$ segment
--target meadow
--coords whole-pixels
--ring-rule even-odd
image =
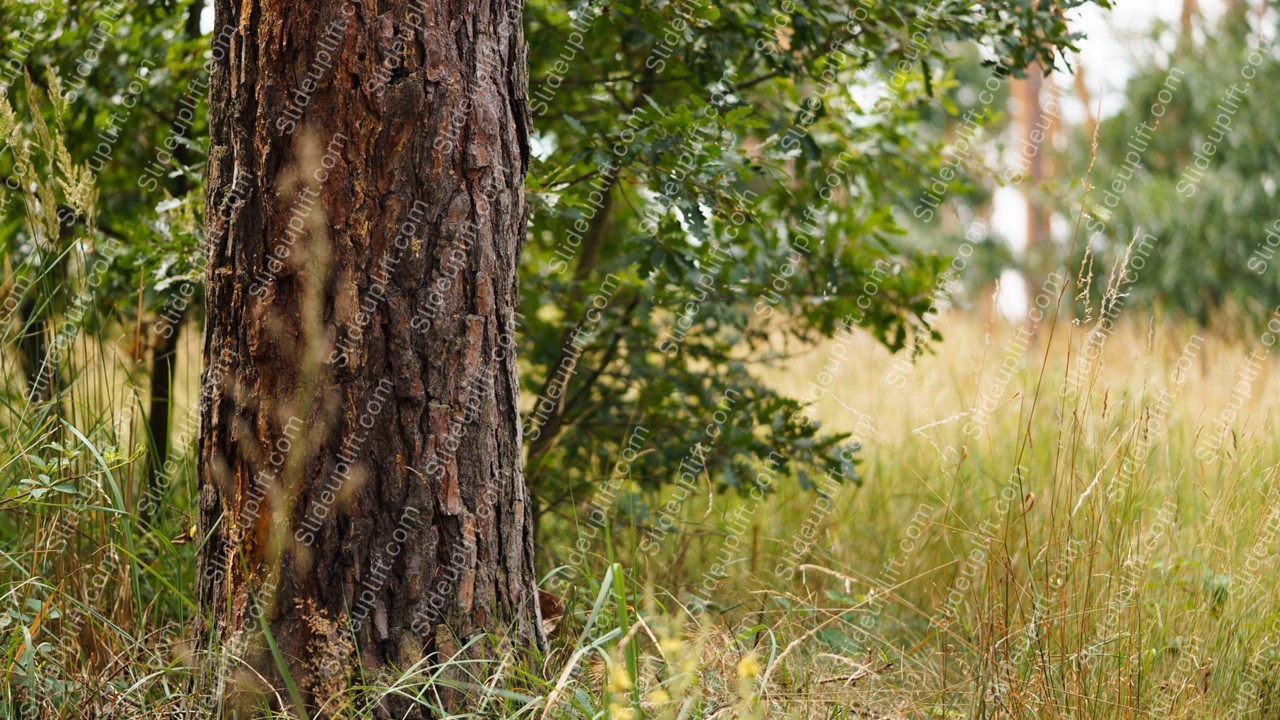
[[[891,354],[858,329],[814,347],[785,347],[786,362],[757,370],[781,391],[812,401],[807,412],[824,426],[852,432],[861,442],[856,477],[769,475],[770,493],[717,493],[701,482],[683,496],[673,531],[655,540],[651,513],[682,488],[646,495],[630,477],[621,479],[614,522],[572,559],[592,507],[583,502],[576,526],[560,522],[542,529],[540,568],[562,607],[546,654],[524,663],[406,667],[395,681],[371,678],[327,709],[339,717],[366,716],[387,693],[424,700],[449,684],[486,688],[473,717],[636,718],[1280,718],[1280,591],[1274,554],[1280,514],[1276,483],[1274,336],[1250,333],[1244,316],[1224,316],[1208,330],[1115,301],[1081,322],[1045,311],[1035,320],[1006,321],[984,300],[938,318],[945,340],[915,358]],[[141,520],[137,508],[146,457],[126,342],[75,345],[76,376],[62,399],[62,418],[29,415],[13,391],[4,410],[0,589],[5,597],[4,707],[11,717],[204,717],[191,692],[194,541],[192,507],[196,333],[188,333],[179,365],[174,435],[184,452],[155,527]]]
[[[199,718],[629,720],[805,719],[1280,720],[1280,445],[1276,439],[1280,282],[1269,269],[1280,241],[1271,168],[1280,128],[1266,105],[1280,87],[1274,13],[1260,3],[1187,0],[1135,15],[1112,0],[980,3],[715,0],[239,3],[1,1],[0,174],[9,193],[0,193],[0,718]],[[1002,297],[995,279],[1029,278],[1023,313],[1013,287]]]

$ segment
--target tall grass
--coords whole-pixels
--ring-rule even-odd
[[[855,431],[864,442],[859,483],[808,480],[827,492],[797,489],[798,478],[785,477],[765,499],[694,492],[680,510],[680,526],[655,553],[638,553],[646,521],[620,522],[584,566],[567,569],[562,541],[574,541],[572,527],[547,528],[544,557],[575,586],[540,673],[511,676],[511,666],[471,669],[488,717],[854,717],[1280,718],[1280,589],[1275,562],[1277,528],[1274,360],[1264,359],[1243,393],[1250,352],[1263,348],[1256,336],[1210,332],[1130,311],[1121,319],[1085,375],[1078,372],[1091,326],[1044,323],[1019,355],[1019,325],[961,314],[941,318],[948,340],[909,368],[859,334],[803,352],[770,376],[778,389],[804,397],[829,372],[812,413],[829,426]],[[135,512],[146,448],[131,386],[137,381],[124,332],[116,341],[82,341],[66,363],[74,369],[58,412],[31,413],[12,359],[5,366],[0,589],[4,594],[4,706],[13,717],[156,717],[200,708],[189,696],[192,544],[190,447],[155,527],[142,526]],[[337,715],[365,716],[390,691],[429,702],[440,668],[407,668],[397,685],[354,688]],[[194,394],[196,342],[189,339],[180,368],[179,417]],[[1222,411],[1240,405],[1216,456],[1206,461]],[[976,408],[1015,364],[987,419]],[[1076,396],[1061,390],[1074,371],[1079,379]]]
[[[857,433],[866,443],[861,486],[844,484],[826,501],[783,485],[755,511],[746,537],[732,543],[734,515],[752,500],[710,495],[691,500],[685,510],[686,530],[662,552],[626,559],[637,584],[662,596],[662,621],[682,623],[681,636],[702,651],[700,718],[738,707],[733,663],[746,660],[753,701],[770,717],[1280,718],[1280,588],[1274,560],[1280,513],[1275,475],[1280,456],[1273,438],[1275,361],[1249,357],[1267,346],[1241,329],[1233,336],[1152,318],[1134,309],[1099,346],[1093,326],[1045,320],[1022,350],[1025,326],[957,314],[943,319],[946,343],[908,368],[860,334],[811,350],[771,376],[781,391],[804,397],[820,386],[814,414],[831,425]],[[713,563],[723,560],[726,543],[738,549],[709,610],[687,592]],[[672,662],[650,641],[643,684],[655,690],[676,681]],[[1219,416],[1238,404],[1218,454],[1206,460]],[[1247,327],[1242,318],[1224,317],[1219,327]],[[1003,388],[984,417],[980,392],[992,397]]]

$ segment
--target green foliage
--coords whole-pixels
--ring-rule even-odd
[[[1217,26],[1208,26],[1204,40],[1194,46],[1190,38],[1182,38],[1173,54],[1153,62],[1134,77],[1125,90],[1125,105],[1100,126],[1098,156],[1084,229],[1095,249],[1109,265],[1119,259],[1134,236],[1151,234],[1153,249],[1142,268],[1134,268],[1136,282],[1130,290],[1134,302],[1159,303],[1205,322],[1222,306],[1241,306],[1264,317],[1280,302],[1280,272],[1275,254],[1280,247],[1280,216],[1276,209],[1277,185],[1274,169],[1280,161],[1280,122],[1269,103],[1280,90],[1280,58],[1264,38],[1275,35],[1275,27],[1255,35],[1240,18],[1227,17]],[[1149,149],[1133,142],[1135,130],[1144,121],[1151,127]],[[1126,167],[1136,149],[1141,156],[1141,169],[1134,173]],[[1115,183],[1132,174],[1122,191]],[[1076,157],[1077,167],[1084,168],[1088,158]],[[1076,143],[1087,154],[1088,141]]]
[[[826,338],[848,326],[863,326],[894,351],[934,336],[926,317],[944,293],[947,258],[906,248],[894,208],[909,214],[926,182],[944,162],[938,117],[963,108],[935,93],[953,87],[952,51],[982,44],[990,61],[983,74],[1018,72],[1033,59],[1053,68],[1074,39],[1063,22],[1064,12],[1085,3],[1031,3],[879,2],[587,2],[575,4],[532,2],[527,6],[537,158],[530,182],[534,210],[522,281],[527,394],[537,399],[529,433],[531,487],[542,502],[590,492],[593,478],[607,477],[634,425],[646,426],[681,442],[656,442],[628,469],[643,486],[672,480],[727,388],[743,393],[752,404],[706,452],[717,487],[735,487],[750,465],[777,451],[795,468],[831,469],[844,445],[811,425],[797,403],[766,390],[754,371],[785,340]],[[573,372],[560,372],[570,343],[575,344]],[[595,289],[603,283],[619,286],[604,297]]]
[[[206,143],[204,70],[208,41],[199,36],[197,21],[203,2],[191,3],[173,11],[148,4],[104,2],[70,4],[45,0],[37,3],[3,2],[0,9],[6,19],[0,54],[4,61],[0,84],[19,121],[19,130],[0,147],[0,174],[5,184],[0,201],[0,227],[12,266],[32,270],[51,281],[31,286],[28,299],[45,305],[57,288],[60,270],[49,270],[50,256],[62,257],[72,240],[91,246],[109,238],[121,244],[123,253],[98,293],[99,320],[115,314],[124,327],[153,321],[171,300],[175,280],[199,280],[204,147]],[[53,146],[28,131],[42,123],[52,126],[81,185],[92,190],[93,207],[75,201],[66,182],[44,172],[41,165],[54,165]],[[55,212],[62,230],[34,219]],[[43,194],[32,203],[33,186],[43,187]]]
[[[647,488],[671,480],[726,391],[745,398],[714,444],[705,444],[708,471],[720,487],[740,487],[754,465],[776,451],[798,468],[832,469],[847,443],[810,423],[798,401],[775,396],[752,370],[773,355],[781,338],[812,340],[858,324],[895,350],[933,334],[926,319],[939,297],[945,257],[902,247],[893,208],[909,209],[943,156],[936,115],[961,109],[936,94],[954,85],[951,48],[984,45],[988,56],[1015,73],[1033,59],[1054,67],[1075,39],[1062,18],[1085,0],[1043,3],[877,2],[788,3],[632,0],[615,4],[588,0],[575,4],[530,2],[526,8],[536,160],[529,182],[533,211],[523,270],[524,391],[532,409],[528,424],[530,485],[544,507],[569,494],[581,497],[615,462],[633,427],[642,426],[691,443],[655,442],[629,470]],[[191,286],[200,276],[207,43],[198,33],[201,5],[4,3],[10,27],[0,52],[23,59],[34,78],[61,77],[65,104],[44,80],[30,93],[16,86],[8,93],[19,117],[34,111],[56,119],[69,156],[86,167],[101,207],[64,213],[63,252],[75,236],[115,238],[125,249],[96,296],[101,312],[123,327],[160,327],[182,321],[201,299]],[[58,274],[33,252],[33,228],[16,192],[2,200],[11,262],[52,279],[24,290],[53,318]],[[0,159],[0,174],[15,179],[14,140]],[[37,205],[66,207],[71,198],[50,195]]]

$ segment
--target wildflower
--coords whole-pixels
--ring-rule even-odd
[[[634,710],[619,703],[611,703],[608,707],[608,717],[612,720],[635,720],[637,716]]]
[[[611,692],[620,693],[629,690],[632,686],[630,678],[627,674],[625,669],[618,665],[616,665],[611,669],[609,688]]]
[[[760,668],[758,658],[755,653],[748,653],[742,657],[737,666],[737,673],[739,678],[754,678],[759,674]]]

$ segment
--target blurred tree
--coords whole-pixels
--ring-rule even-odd
[[[1280,215],[1276,209],[1277,177],[1275,169],[1280,158],[1280,122],[1265,102],[1280,90],[1280,62],[1270,41],[1276,28],[1250,30],[1246,3],[1236,3],[1215,26],[1201,25],[1207,37],[1197,46],[1182,25],[1175,52],[1142,68],[1126,86],[1126,106],[1101,123],[1099,149],[1083,230],[1093,249],[1108,266],[1118,261],[1137,234],[1130,302],[1159,303],[1204,322],[1225,305],[1237,305],[1264,316],[1280,302],[1280,272],[1275,255],[1280,246]],[[1080,177],[1088,164],[1088,140],[1080,137],[1073,161]],[[1149,250],[1135,257],[1144,242]]]

